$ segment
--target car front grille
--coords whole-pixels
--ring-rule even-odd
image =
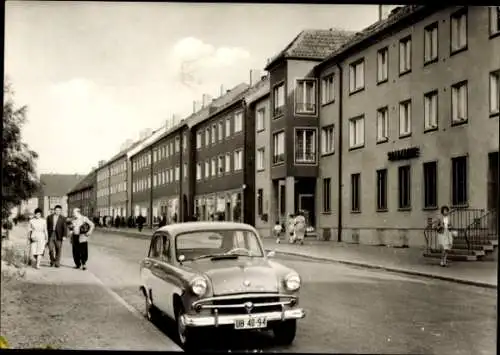
[[[216,308],[219,315],[244,314],[248,314],[266,312],[281,311],[280,298],[278,297],[242,297],[242,298],[226,300],[214,300],[212,303],[215,308],[211,310],[214,312]],[[242,305],[248,302],[252,302],[253,306],[249,311]],[[233,306],[229,308],[226,306]],[[223,306],[219,308],[217,306]]]

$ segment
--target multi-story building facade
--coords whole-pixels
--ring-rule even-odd
[[[253,188],[253,184],[249,182],[244,170],[253,168],[253,163],[244,159],[254,155],[245,153],[245,149],[253,149],[253,145],[248,143],[248,132],[252,131],[252,121],[247,119],[244,101],[244,96],[248,89],[248,85],[242,84],[233,89],[226,97],[227,101],[214,104],[212,112],[206,120],[191,125],[192,138],[192,147],[194,152],[194,174],[196,182],[194,186],[194,207],[196,216],[201,220],[220,219],[224,220],[241,221],[245,220],[245,206],[253,215],[252,201],[245,200]]]
[[[425,241],[422,231],[428,217],[432,217],[442,205],[483,209],[495,209],[498,200],[499,94],[500,60],[499,9],[484,7],[445,7],[409,6],[401,8],[386,20],[371,26],[359,34],[345,47],[335,52],[316,68],[321,88],[320,129],[321,156],[317,190],[319,196],[316,205],[321,211],[317,226],[328,235],[335,234],[340,240],[368,243],[423,245]]]
[[[316,180],[318,173],[318,124],[319,120],[318,97],[317,93],[318,85],[314,70],[315,65],[341,46],[352,36],[350,32],[335,30],[307,30],[301,32],[286,48],[267,64],[266,68],[270,76],[271,126],[267,133],[271,135],[271,148],[268,155],[271,160],[272,197],[277,201],[276,217],[283,221],[289,215],[301,210],[305,212],[307,223],[315,225],[315,204]]]
[[[271,165],[271,159],[269,159],[269,150],[271,149],[270,120],[270,104],[269,95],[270,91],[269,78],[266,76],[255,88],[252,93],[247,94],[245,100],[249,111],[250,119],[254,121],[255,147],[254,154],[255,160],[254,164],[255,168],[255,226],[262,235],[268,236],[276,219],[277,198],[272,198],[272,182],[270,173]]]
[[[111,215],[110,196],[110,173],[109,166],[103,161],[101,161],[96,171],[96,201],[97,215],[102,217]]]
[[[68,192],[67,196],[68,206],[68,213],[71,214],[74,208],[79,208],[84,215],[90,217],[95,216],[96,202],[96,179],[97,175],[95,170],[91,172],[75,186],[72,190]]]
[[[119,216],[124,217],[130,214],[127,210],[128,197],[127,192],[127,159],[126,152],[121,152],[118,156],[113,158],[108,162],[109,166],[109,193],[110,215],[114,217]]]

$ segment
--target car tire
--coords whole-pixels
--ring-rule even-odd
[[[186,351],[197,350],[196,329],[190,328],[185,326],[182,322],[182,317],[185,313],[184,307],[178,305],[175,309],[176,334],[177,339],[176,339],[180,346]]]
[[[280,345],[290,345],[294,341],[296,334],[297,325],[297,321],[293,319],[294,320],[288,320],[278,323],[273,327],[273,331],[276,343]]]
[[[146,294],[144,295],[145,301],[145,315],[148,320],[155,324],[158,321],[160,312],[153,303],[150,297],[149,298]]]

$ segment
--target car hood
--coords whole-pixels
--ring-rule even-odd
[[[238,260],[214,260],[206,259],[194,261],[189,266],[196,271],[205,275],[210,279],[213,289],[213,296],[234,294],[248,292],[278,292],[279,286],[279,278],[274,268],[270,262],[263,258],[240,257]]]

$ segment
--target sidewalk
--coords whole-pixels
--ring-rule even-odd
[[[66,241],[64,246],[60,268],[48,268],[48,256],[44,258],[39,271],[26,266],[23,278],[12,278],[4,277],[4,267],[9,268],[2,259],[1,334],[7,339],[10,348],[41,348],[49,346],[57,349],[114,350],[146,350],[181,351],[178,346],[134,309],[123,302],[89,270],[76,270],[72,268],[71,245]],[[26,226],[18,226],[12,231],[8,245],[22,251],[26,243]],[[8,247],[2,243],[3,248]]]
[[[455,282],[488,288],[497,288],[497,261],[485,261],[453,262],[450,267],[442,268],[439,264],[439,259],[428,258],[422,257],[423,251],[417,248],[394,248],[334,242],[330,241],[310,241],[306,240],[304,245],[291,245],[285,242],[276,245],[274,238],[263,238],[264,247],[268,250],[273,250],[278,253],[310,258],[325,261],[336,262],[349,265],[382,270]],[[119,229],[113,228],[100,228],[101,231],[108,232],[125,233],[146,238],[151,237],[152,229],[144,229],[141,233],[136,229],[123,228]]]

